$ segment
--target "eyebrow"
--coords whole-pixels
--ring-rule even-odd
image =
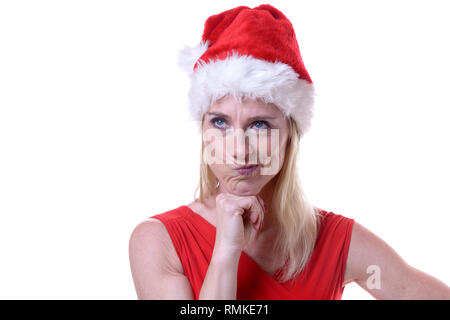
[[[277,118],[272,116],[266,115],[261,115],[259,116],[255,116],[247,118],[247,121],[261,120],[265,119],[270,120],[276,119]],[[212,112],[206,112],[207,115],[214,116],[222,117],[226,119],[230,119],[231,118],[227,115],[222,113]]]

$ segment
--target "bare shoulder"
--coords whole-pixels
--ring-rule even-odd
[[[130,236],[129,245],[129,257],[132,276],[138,299],[169,299],[180,300],[193,298],[192,291],[189,280],[184,274],[181,262],[177,254],[167,230],[162,222],[156,219],[148,219],[137,225]]]
[[[393,248],[377,235],[361,224],[355,221],[353,226],[350,244],[347,259],[344,284],[353,281],[359,283],[365,281],[370,275],[370,270],[374,268],[386,267],[388,265],[399,269],[403,269],[407,267],[407,264]]]
[[[129,244],[130,260],[132,256],[136,258],[145,258],[145,256],[151,256],[158,259],[165,269],[183,274],[183,267],[174,247],[172,241],[166,228],[160,220],[152,218],[150,218],[138,224],[134,229],[130,237]]]
[[[360,224],[355,222],[352,232],[352,237],[348,254],[346,267],[344,284],[353,281],[377,299],[449,299],[450,295],[450,289],[445,283],[434,277],[409,265],[392,247],[377,235]]]
[[[351,282],[355,282],[361,287],[377,299],[395,299],[405,296],[405,292],[408,282],[411,277],[411,268],[393,248],[379,236],[364,226],[359,223],[355,222],[353,227],[351,240],[348,254],[345,274],[344,279],[344,284]]]

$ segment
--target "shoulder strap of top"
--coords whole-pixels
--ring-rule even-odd
[[[185,213],[177,208],[149,217],[152,218],[157,219],[161,221],[165,227],[172,241],[174,247],[181,260],[183,246],[183,240],[180,236],[180,232],[178,232],[179,228],[179,220],[183,218],[183,213]]]
[[[333,296],[338,298],[342,295],[347,258],[351,240],[352,230],[354,223],[354,219],[348,218],[338,214],[321,210],[322,217],[321,220],[321,225],[315,248],[323,259],[319,259],[324,263],[323,268],[323,276],[331,281],[331,284],[334,291]]]
[[[194,295],[195,299],[198,299],[198,295],[208,268],[214,245],[215,232],[210,228],[194,219],[186,206],[181,206],[172,210],[149,217],[159,219],[164,225],[169,234],[175,249],[183,267],[184,275],[189,279]]]

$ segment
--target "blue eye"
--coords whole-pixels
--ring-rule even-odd
[[[220,118],[214,118],[210,121],[213,126],[217,128],[222,129],[224,128],[225,123],[224,119]]]
[[[215,128],[221,129],[225,129],[226,127],[226,122],[223,118],[217,117],[214,118],[210,120],[210,122]],[[268,129],[268,131],[271,127],[269,123],[263,120],[259,120],[254,122],[253,121],[252,128],[259,130],[260,129]]]
[[[252,124],[254,124],[256,129],[270,129],[270,125],[265,121],[259,120],[261,121],[256,121]]]

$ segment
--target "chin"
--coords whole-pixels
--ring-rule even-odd
[[[234,181],[230,183],[226,184],[225,182],[225,189],[229,192],[235,195],[240,196],[254,196],[259,194],[261,190],[264,186],[261,182],[262,181],[257,181],[257,179],[239,179],[238,181]]]

